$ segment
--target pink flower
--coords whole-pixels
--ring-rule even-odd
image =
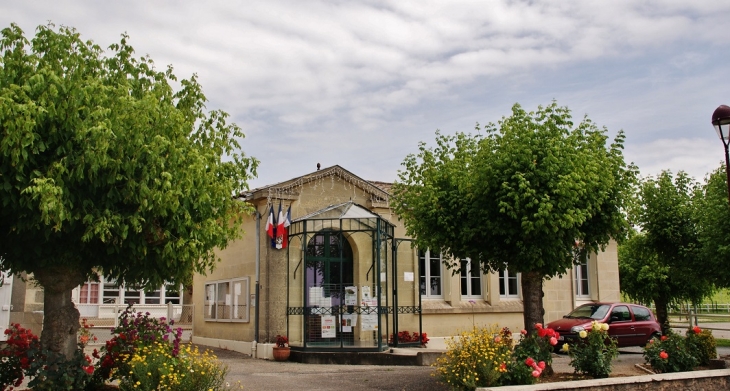
[[[494,338],[494,342],[496,343],[500,343],[501,341],[501,337],[498,336]]]
[[[555,346],[558,342],[558,341],[555,337],[551,337],[549,341],[552,346]]]
[[[668,337],[666,335],[662,335],[661,337],[661,341],[666,341]]]
[[[532,372],[532,376],[536,378],[540,376],[541,372],[537,370],[535,370]]]
[[[659,355],[660,357],[661,358],[666,360],[669,356],[665,351],[661,351]]]
[[[535,326],[536,330],[537,328],[538,330],[543,328],[543,327],[542,323],[536,323]]]
[[[523,329],[519,332],[523,335],[527,335],[527,330]]]
[[[546,365],[544,361],[540,361],[537,365],[540,369],[541,371],[545,369]]]

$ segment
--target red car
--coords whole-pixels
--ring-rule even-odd
[[[636,346],[643,346],[652,338],[661,336],[661,330],[660,326],[651,310],[644,306],[628,303],[590,303],[578,307],[561,319],[549,323],[547,327],[552,328],[560,334],[558,347],[565,343],[570,343],[578,339],[578,333],[583,330],[590,331],[593,321],[609,324],[608,334],[617,340],[619,347]]]

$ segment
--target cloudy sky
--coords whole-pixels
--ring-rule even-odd
[[[49,23],[74,27],[86,38],[106,47],[126,32],[139,56],[148,54],[161,69],[171,63],[181,78],[196,73],[209,100],[208,108],[226,110],[246,133],[243,151],[260,159],[259,177],[250,183],[256,187],[289,179],[315,170],[318,162],[324,167],[337,164],[368,180],[393,181],[406,154],[416,152],[419,140],[432,144],[436,128],[447,134],[472,131],[476,123],[497,122],[517,102],[530,111],[553,100],[571,109],[576,119],[586,115],[613,135],[622,128],[626,133],[625,157],[638,165],[644,175],[655,175],[664,169],[683,170],[700,180],[724,160],[723,148],[709,121],[717,105],[730,103],[730,1],[585,1],[581,0],[541,1],[384,1],[140,1],[4,1],[0,2],[0,28],[15,22],[31,36],[38,25]]]

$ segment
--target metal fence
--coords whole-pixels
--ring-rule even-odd
[[[135,312],[148,313],[152,317],[160,319],[164,317],[168,323],[172,323],[172,330],[182,329],[181,341],[186,342],[191,342],[193,333],[193,318],[194,308],[192,304],[184,305],[177,305],[169,304],[167,305],[138,305],[132,307]],[[119,325],[119,314],[126,310],[128,306],[122,305],[101,305],[98,312],[100,316],[92,317],[82,317],[82,321],[89,325],[90,331],[97,340],[91,339],[88,345],[92,346],[97,345],[103,345],[113,337],[112,330]]]
[[[691,309],[686,312],[671,312],[668,314],[670,322],[670,327],[677,329],[685,329],[700,325],[701,328],[719,332],[721,333],[714,333],[717,337],[728,338],[730,337],[730,314],[705,313]]]

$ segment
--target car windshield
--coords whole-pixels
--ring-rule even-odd
[[[606,315],[610,309],[610,305],[602,304],[603,305],[593,304],[587,304],[579,307],[575,309],[565,317],[568,318],[588,318],[598,320],[603,319]]]

